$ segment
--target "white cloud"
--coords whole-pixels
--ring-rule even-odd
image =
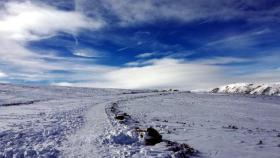
[[[102,80],[101,82],[89,83],[80,84],[80,86],[90,85],[95,87],[128,88],[165,88],[169,87],[178,88],[187,88],[187,89],[208,87],[214,85],[219,85],[220,79],[223,71],[221,68],[213,66],[188,63],[180,60],[168,58],[155,60],[147,61],[151,64],[140,67],[136,67],[120,68],[106,73],[101,76]]]
[[[73,86],[73,84],[68,82],[57,82],[59,83],[54,83],[50,85],[59,86]]]
[[[36,40],[53,35],[59,31],[71,33],[73,34],[78,32],[79,30],[83,28],[98,29],[103,25],[103,21],[93,21],[81,14],[77,12],[71,11],[63,11],[43,5],[36,5],[30,2],[20,2],[22,3],[14,2],[6,3],[4,10],[0,19],[0,32],[1,36],[6,38],[23,41]]]
[[[3,78],[9,76],[3,72],[0,71],[0,78]]]
[[[50,71],[58,70],[76,73],[80,71],[81,74],[91,72],[96,72],[103,71],[103,66],[96,66],[84,63],[84,60],[65,57],[58,57],[52,52],[37,52],[27,49],[26,45],[29,41],[38,40],[52,36],[60,32],[64,32],[72,34],[78,34],[81,29],[88,29],[95,30],[100,28],[104,23],[101,21],[88,18],[84,15],[78,12],[72,11],[64,11],[41,4],[37,3],[36,4],[29,1],[21,2],[16,1],[12,2],[6,2],[0,12],[0,65],[2,69],[9,73],[9,79],[36,81],[59,79],[67,78],[60,74],[52,74]]]
[[[74,84],[76,86],[88,87],[113,88],[163,88],[194,89],[205,89],[227,84],[239,82],[279,82],[280,73],[280,69],[265,71],[261,71],[254,73],[247,73],[240,75],[233,75],[240,70],[230,67],[224,67],[211,64],[224,63],[222,64],[233,62],[245,62],[241,59],[227,58],[215,58],[197,61],[188,61],[170,58],[163,58],[161,59],[156,59],[139,62],[136,61],[134,67],[118,68],[112,69],[98,74],[98,78]]]
[[[86,57],[90,58],[94,57],[97,58],[106,56],[105,52],[101,52],[96,50],[90,49],[77,49],[79,50],[75,50],[73,53],[73,55],[82,57]]]
[[[143,53],[136,56],[138,58],[146,58],[154,56],[156,53]]]

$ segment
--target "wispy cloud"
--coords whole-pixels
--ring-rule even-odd
[[[213,47],[217,46],[220,48],[233,48],[238,49],[245,48],[249,48],[255,45],[259,42],[258,39],[260,37],[267,34],[271,33],[271,30],[267,28],[263,29],[251,31],[250,31],[243,33],[236,34],[230,35],[225,36],[227,37],[223,37],[215,41],[212,41],[206,44],[206,47],[210,47],[213,46]]]
[[[74,50],[73,55],[83,57],[92,58],[96,58],[105,57],[107,53],[101,51],[90,49],[76,49],[78,50]]]
[[[154,1],[148,0],[99,0],[95,1],[81,0],[76,0],[76,6],[78,10],[88,13],[92,12],[93,15],[97,15],[103,17],[110,17],[113,19],[118,19],[122,25],[138,24],[144,22],[149,23],[155,20],[162,19],[162,20],[173,19],[188,22],[196,20],[205,20],[210,21],[217,20],[244,19],[250,21],[272,21],[280,18],[276,15],[279,13],[279,9],[276,4],[274,8],[266,8],[264,7],[266,3],[270,3],[266,0],[253,1],[249,0],[239,0],[241,1],[231,0],[226,1],[220,0],[214,0],[208,1],[202,0],[190,1],[192,0],[177,1],[163,0],[165,1],[155,0]],[[260,11],[255,11],[261,8],[263,9]],[[272,3],[278,3],[273,1]]]
[[[157,54],[155,53],[143,53],[138,55],[135,57],[140,58],[146,58],[151,57]]]

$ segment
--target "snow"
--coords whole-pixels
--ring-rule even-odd
[[[280,96],[280,83],[262,84],[244,83],[238,83],[234,84],[231,84],[227,85],[212,89],[211,92],[216,93],[236,93],[249,94],[266,95],[275,95]]]
[[[258,158],[265,157],[275,158],[280,156],[280,97],[272,96],[260,96],[236,94],[215,94],[180,92],[166,92],[150,90],[132,90],[110,89],[79,88],[46,86],[28,86],[4,84],[0,84],[0,157],[118,157],[178,157],[187,156],[194,157],[254,157]],[[153,127],[162,135],[163,141],[155,145],[145,145],[145,139],[149,138],[145,132],[143,138],[137,129],[145,130],[149,127]],[[196,155],[192,155],[186,151],[192,147],[200,152]],[[124,120],[117,120],[116,115],[124,115]]]
[[[156,127],[160,131],[164,138],[178,142],[187,143],[200,151],[203,156],[208,157],[249,157],[260,158],[264,157],[277,158],[280,154],[279,146],[280,140],[277,136],[280,131],[280,119],[279,115],[280,109],[280,97],[261,96],[257,97],[253,96],[231,95],[196,94],[190,93],[174,93],[165,97],[157,96],[133,100],[128,101],[122,104],[121,109],[129,114],[144,125]],[[261,139],[265,143],[257,144]],[[232,128],[235,125],[238,129]]]

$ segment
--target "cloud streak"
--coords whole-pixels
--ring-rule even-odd
[[[205,20],[209,21],[218,20],[243,19],[250,21],[250,22],[271,21],[279,19],[280,18],[276,15],[280,13],[278,5],[280,4],[277,1],[269,0],[270,2],[266,0],[252,1],[254,0],[239,0],[241,1],[231,0],[226,1],[220,0],[212,0],[208,1],[202,0],[198,0],[194,1],[190,0],[179,0],[175,1],[165,0],[118,0],[99,0],[95,1],[81,0],[76,0],[76,9],[83,12],[105,18],[110,17],[106,20],[118,19],[121,25],[125,26],[133,24],[149,23],[158,20],[170,20],[170,19],[183,21],[186,22],[190,22],[196,20]],[[276,7],[265,8],[267,3],[271,3]]]

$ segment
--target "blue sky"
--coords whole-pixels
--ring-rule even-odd
[[[279,82],[280,72],[280,1],[276,0],[198,0],[194,1],[188,0],[52,0],[29,0],[25,1],[11,0],[0,0],[0,82],[34,84],[116,88],[173,88],[194,89],[207,88],[235,82]]]

